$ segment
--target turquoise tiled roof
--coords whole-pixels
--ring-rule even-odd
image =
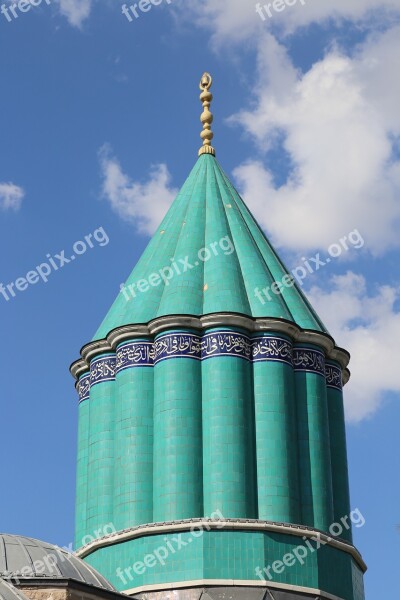
[[[279,295],[270,292],[271,301],[264,297],[264,305],[255,294],[255,289],[270,288],[274,282],[280,282],[288,272],[247,207],[213,156],[204,154],[199,159],[158,229],[126,282],[126,293],[120,293],[97,332],[94,339],[102,339],[113,329],[124,325],[146,323],[157,317],[174,314],[199,316],[219,312],[233,312],[252,317],[280,318],[293,322],[302,328],[328,333],[298,286],[283,288]]]

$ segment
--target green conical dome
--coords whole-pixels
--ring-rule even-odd
[[[81,358],[71,365],[79,397],[79,420],[76,505],[76,544],[78,555],[107,577],[117,589],[134,598],[148,597],[160,600],[171,594],[178,600],[190,597],[233,597],[242,600],[270,595],[291,600],[317,597],[363,600],[363,560],[352,544],[349,491],[342,384],[347,382],[349,355],[334,342],[215,159],[211,141],[211,75],[205,74],[201,81],[203,144],[197,163],[93,339],[81,349]],[[270,568],[307,547],[313,550],[303,564],[269,574]],[[105,523],[112,523],[116,533],[93,539],[93,532],[101,531]],[[315,553],[310,542],[321,539],[325,549]],[[339,533],[332,533],[331,526],[343,523]]]
[[[212,313],[227,312],[239,313],[250,317],[277,318],[292,322],[304,329],[327,333],[324,326],[297,285],[290,287],[283,286],[281,294],[270,293],[270,301],[264,295],[264,305],[254,291],[272,287],[274,282],[281,282],[288,272],[243,201],[213,156],[206,153],[200,157],[157,231],[125,284],[125,290],[118,296],[96,334],[94,340],[104,339],[111,330],[125,325],[146,323],[158,317],[174,314],[199,316]]]

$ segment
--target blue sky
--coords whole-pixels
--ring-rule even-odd
[[[4,482],[1,507],[1,530],[64,544],[72,542],[73,528],[77,402],[68,368],[85,342],[89,341],[195,161],[200,141],[198,80],[205,69],[213,74],[215,146],[221,163],[290,267],[301,266],[303,257],[326,256],[328,247],[357,228],[365,243],[361,249],[353,248],[305,280],[304,287],[338,343],[352,351],[352,380],[346,389],[352,504],[363,512],[367,524],[356,532],[356,542],[370,567],[366,579],[367,598],[395,586],[396,558],[400,545],[399,484],[392,470],[398,457],[397,430],[400,416],[397,337],[400,333],[399,223],[400,211],[400,0],[309,0],[261,20],[252,2],[220,0],[165,1],[131,22],[122,15],[120,2],[64,0],[43,3],[10,21],[0,13],[0,67],[2,86],[0,118],[0,283],[10,284],[64,250],[70,258],[74,244],[103,227],[86,252],[49,275],[47,283],[37,282],[8,300],[0,294],[3,419],[1,445]]]

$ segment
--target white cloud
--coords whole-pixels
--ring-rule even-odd
[[[193,16],[197,25],[209,29],[213,32],[213,42],[218,45],[224,41],[235,42],[250,39],[254,32],[258,30],[261,31],[263,25],[255,10],[255,2],[245,2],[242,0],[183,0],[180,4],[182,12],[175,11],[175,15],[182,19],[190,17],[191,23]]]
[[[5,210],[12,210],[17,211],[20,207],[25,194],[24,190],[20,187],[10,182],[6,183],[0,183],[0,209]]]
[[[59,9],[62,15],[66,17],[71,25],[80,28],[85,20],[89,17],[91,11],[92,5],[92,0],[59,0]]]
[[[119,161],[112,155],[109,147],[106,145],[101,148],[99,153],[103,179],[103,193],[110,203],[114,211],[124,220],[135,223],[138,230],[144,233],[151,234],[156,230],[178,192],[179,191],[171,186],[171,176],[165,164],[159,164],[152,167],[148,181],[144,183],[135,182],[123,172]]]
[[[273,17],[262,21],[256,10],[256,2],[246,2],[240,0],[174,0],[174,5],[176,9],[173,13],[178,20],[189,20],[199,26],[211,30],[213,42],[218,45],[224,42],[254,41],[254,34],[265,32],[273,26],[278,25],[283,33],[290,33],[301,27],[316,23],[324,23],[330,20],[338,21],[349,20],[359,23],[370,22],[374,24],[392,22],[399,17],[400,9],[399,0],[315,0],[301,0],[292,7],[288,7],[282,12],[273,12]],[[80,28],[85,20],[89,17],[93,6],[93,0],[57,0],[62,15],[66,16],[71,25]],[[260,5],[269,4],[268,0],[263,0]],[[10,4],[14,0],[7,0]]]
[[[294,30],[299,27],[306,26],[315,23],[325,23],[330,20],[338,22],[348,20],[358,23],[372,23],[375,27],[378,23],[395,21],[400,12],[400,5],[399,0],[326,0],[305,0],[304,7],[299,1],[292,8],[288,7],[281,13],[274,14],[274,18],[280,19],[283,28],[289,32]]]
[[[332,290],[326,291],[314,286],[308,294],[315,308],[339,344],[351,352],[352,356],[350,367],[352,374],[350,381],[345,387],[346,414],[349,421],[356,422],[373,415],[383,402],[387,392],[400,392],[400,380],[398,376],[398,341],[400,334],[400,312],[395,308],[395,304],[400,298],[400,290],[390,286],[382,286],[373,296],[368,293],[365,278],[349,271],[346,275],[333,277]]]
[[[256,1],[245,2],[241,0],[186,0],[182,3],[186,10],[189,8],[194,16],[198,25],[208,28],[212,31],[214,44],[240,42],[246,39],[251,40],[253,36],[270,30],[272,26],[278,25],[283,33],[290,33],[301,27],[315,23],[320,24],[333,20],[337,22],[349,20],[359,23],[372,23],[393,22],[400,15],[400,5],[399,0],[305,0],[305,4],[299,1],[291,7],[287,6],[283,12],[272,11],[272,18],[267,17],[264,22],[256,12]],[[270,4],[271,0],[261,0],[261,6]]]
[[[400,135],[400,84],[398,80],[400,65],[400,28],[395,28],[378,37],[369,38],[353,59],[334,49],[303,75],[296,71],[282,46],[269,34],[265,34],[259,48],[258,63],[259,80],[256,87],[254,108],[243,111],[234,118],[256,142],[263,153],[276,143],[278,133],[284,140],[284,147],[290,160],[288,181],[283,185],[275,186],[271,172],[264,167],[262,160],[251,160],[237,168],[235,173],[244,197],[260,222],[272,236],[275,242],[294,250],[324,248],[354,228],[358,228],[371,251],[377,253],[399,244],[400,194],[400,162],[394,159],[395,137]]]

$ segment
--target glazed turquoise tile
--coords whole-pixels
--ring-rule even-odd
[[[213,156],[204,154],[199,159],[164,219],[125,284],[127,292],[119,294],[93,339],[101,339],[117,327],[134,323],[145,323],[157,317],[172,314],[185,314],[200,315],[215,312],[234,312],[255,317],[276,317],[291,321],[303,328],[326,332],[324,326],[297,285],[288,288],[284,287],[280,296],[270,292],[269,299],[262,303],[255,293],[256,287],[260,290],[270,288],[274,282],[281,282],[288,272],[240,197]],[[144,292],[138,291],[139,282],[157,275],[164,269],[172,269],[173,273],[165,270],[165,279],[154,285],[143,286]]]
[[[233,532],[235,531],[204,531],[200,537],[194,537],[190,531],[182,532],[181,537],[182,546],[179,550],[175,534],[159,535],[129,541],[117,550],[117,547],[99,549],[87,558],[87,562],[105,575],[118,590],[125,591],[139,587],[157,584],[180,583],[203,580],[225,580],[262,581],[314,589],[322,589],[327,593],[346,600],[363,600],[363,584],[362,573],[350,555],[341,551],[337,548],[326,546],[317,550],[316,542],[310,543],[313,550],[308,550],[308,554],[298,553],[302,560],[296,560],[280,572],[272,567],[290,553],[294,556],[299,547],[308,548],[301,537],[277,533]],[[161,553],[162,560],[155,560],[150,568],[139,567],[145,557],[151,555],[160,556],[160,547],[168,551]]]

